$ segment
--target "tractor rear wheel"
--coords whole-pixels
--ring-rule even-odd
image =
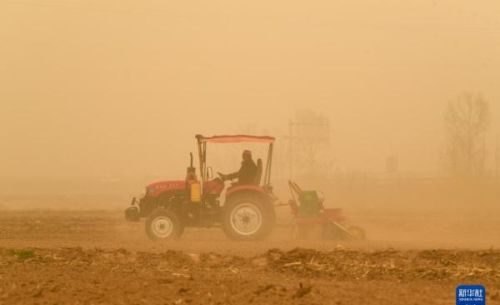
[[[257,240],[265,238],[272,230],[274,223],[274,213],[273,206],[269,204],[257,196],[246,195],[232,197],[225,203],[223,218],[223,227],[224,231],[229,238],[237,240]]]
[[[171,211],[167,210],[163,208],[157,208],[147,217],[145,225],[146,227],[146,232],[149,238],[153,240],[167,240],[178,239],[181,235],[184,229],[182,224],[177,214]]]

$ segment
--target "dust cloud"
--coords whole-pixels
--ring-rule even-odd
[[[356,222],[366,227],[370,238],[383,242],[428,243],[434,246],[498,246],[498,223],[499,181],[495,178],[495,153],[498,149],[499,117],[500,26],[498,1],[482,1],[473,5],[466,0],[398,1],[254,1],[246,3],[227,1],[164,2],[160,1],[131,1],[8,0],[0,2],[0,206],[3,210],[36,209],[91,210],[120,210],[151,181],[183,178],[189,152],[195,151],[194,134],[269,134],[277,137],[277,152],[274,176],[278,196],[284,201],[289,200],[285,182],[291,177],[309,189],[323,190],[329,207],[341,207]],[[447,103],[465,91],[481,93],[490,104],[492,119],[486,140],[488,182],[457,182],[448,177],[441,165],[446,138],[443,117]],[[328,146],[323,149],[313,176],[289,176],[289,121],[307,111],[321,115],[329,121]],[[210,156],[218,168],[227,171],[239,167],[240,150],[219,148]],[[397,174],[386,172],[389,158],[397,160]]]
[[[500,304],[500,85],[500,2],[496,0],[347,0],[277,1],[41,0],[0,0],[0,304],[423,304],[449,304],[459,283],[476,283],[486,285],[488,304]],[[223,226],[226,236],[220,228],[182,227],[174,211],[157,208],[137,222],[126,222],[123,213],[134,196],[144,196],[146,186],[155,181],[184,180],[190,152],[197,152],[194,135],[252,134],[276,136],[271,187],[282,206],[276,207],[276,226],[266,240],[231,241],[227,233],[258,223],[254,236],[271,228],[271,209],[247,193],[220,208],[209,194],[201,200],[149,201],[157,205],[180,202],[191,209],[181,221],[201,220],[198,224]],[[290,178],[313,196],[324,197],[326,210],[317,209],[318,215],[338,219],[336,224],[300,226],[301,207],[291,210]],[[266,147],[253,145],[209,145],[207,162],[214,172],[228,173],[239,169],[243,149],[251,149],[255,158],[266,158]],[[146,238],[145,228],[150,237],[178,237],[182,239],[155,242]],[[326,232],[348,237],[341,241],[324,238]],[[192,195],[200,183],[186,179]],[[131,207],[127,215],[134,221],[138,211]]]

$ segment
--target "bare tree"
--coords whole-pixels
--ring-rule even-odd
[[[445,114],[445,121],[447,137],[446,161],[448,169],[452,175],[462,177],[475,177],[484,175],[485,171],[486,151],[486,146],[485,142],[490,120],[490,112],[489,103],[479,94],[464,93],[448,104]]]

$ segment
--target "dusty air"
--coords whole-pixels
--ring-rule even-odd
[[[433,0],[407,1],[386,0],[344,1],[216,1],[3,0],[0,9],[0,304],[114,304],[235,305],[260,304],[421,304],[500,305],[500,86],[500,5],[497,1]]]

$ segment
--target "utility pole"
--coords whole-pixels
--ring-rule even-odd
[[[292,179],[293,177],[294,158],[293,157],[293,142],[294,138],[293,129],[293,122],[290,118],[289,123],[289,133],[288,137],[289,145],[289,179]]]
[[[499,139],[499,135],[497,132],[496,138],[495,157],[495,178],[499,179],[500,161],[500,146]]]
[[[300,151],[296,151],[298,147],[299,149],[310,146],[315,146],[322,147],[317,143],[321,143],[324,145],[329,145],[330,137],[330,125],[328,120],[324,117],[322,120],[306,121],[296,118],[295,120],[289,119],[288,134],[285,138],[289,141],[288,153],[289,155],[289,180],[294,178],[296,162],[298,156],[301,156]]]

